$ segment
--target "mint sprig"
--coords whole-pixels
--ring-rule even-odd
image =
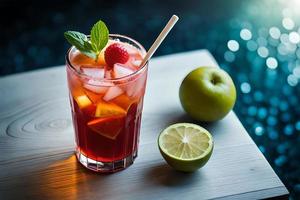
[[[97,51],[101,51],[106,45],[108,41],[108,37],[109,33],[108,29],[103,21],[100,20],[92,27],[91,32],[91,42],[94,46],[96,50]]]
[[[85,34],[75,31],[66,31],[64,34],[65,37],[70,44],[76,47],[79,51],[85,55],[94,59],[97,61],[99,55],[101,51],[106,45],[108,41],[109,35],[109,31],[107,27],[103,21],[100,20],[92,27],[90,35],[90,40],[88,40],[88,38]]]

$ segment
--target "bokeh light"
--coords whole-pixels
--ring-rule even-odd
[[[250,40],[252,38],[252,34],[250,30],[245,28],[246,29],[242,29],[240,32],[240,37],[244,40]]]
[[[232,51],[233,52],[235,52],[239,50],[239,43],[235,40],[229,40],[227,44],[228,49]]]
[[[273,69],[277,68],[278,64],[277,60],[275,59],[277,58],[271,57],[270,57],[266,59],[266,64],[268,68]]]
[[[281,32],[279,28],[275,27],[271,27],[269,30],[269,33],[271,37],[275,39],[279,39],[281,34]]]
[[[298,33],[294,31],[292,32],[290,32],[289,35],[289,40],[291,43],[298,44],[300,41],[300,37]]]
[[[291,18],[285,17],[284,19],[283,17],[282,23],[283,27],[288,30],[292,30],[293,29],[295,25],[293,20]]]
[[[249,93],[251,91],[251,87],[249,83],[245,82],[243,83],[242,83],[240,87],[242,92],[245,93]]]
[[[262,46],[258,48],[257,51],[258,55],[263,58],[265,58],[269,55],[269,51],[266,47]]]

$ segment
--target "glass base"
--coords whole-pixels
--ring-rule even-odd
[[[137,152],[136,151],[132,154],[128,156],[123,159],[112,162],[102,162],[91,159],[82,154],[79,150],[76,150],[76,155],[79,162],[85,167],[91,170],[102,173],[110,173],[119,171],[124,169],[130,166],[134,161],[137,156]]]

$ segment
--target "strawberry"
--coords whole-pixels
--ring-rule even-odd
[[[119,63],[123,64],[127,62],[129,58],[129,54],[125,48],[120,44],[119,43],[115,43],[109,46],[108,46],[104,53],[105,60],[108,67],[109,68],[113,68],[113,67],[115,63]]]

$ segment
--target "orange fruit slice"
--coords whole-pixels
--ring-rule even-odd
[[[92,104],[91,100],[85,95],[83,95],[75,97],[75,99],[80,109],[84,108]]]
[[[93,103],[97,103],[98,102],[102,99],[103,95],[99,94],[97,94],[87,89],[84,89],[84,92]]]
[[[104,117],[92,120],[93,121],[88,122],[88,127],[94,131],[95,132],[105,137],[113,140],[117,137],[124,126],[125,124],[125,115],[115,115],[117,116]]]
[[[87,56],[83,54],[78,51],[79,52],[75,52],[71,57],[71,61],[74,66],[79,67],[82,65],[86,65],[86,66],[90,65],[91,67],[94,66],[98,66],[103,64],[103,62],[95,62],[95,60],[94,59]]]
[[[98,103],[97,106],[95,114],[95,117],[105,117],[119,115],[126,115],[126,111],[121,107],[117,105],[112,103],[109,103],[102,101]]]
[[[112,100],[112,102],[123,108],[123,109],[127,111],[129,108],[132,103],[133,105],[133,100],[130,99],[127,95],[123,94],[119,96]]]

